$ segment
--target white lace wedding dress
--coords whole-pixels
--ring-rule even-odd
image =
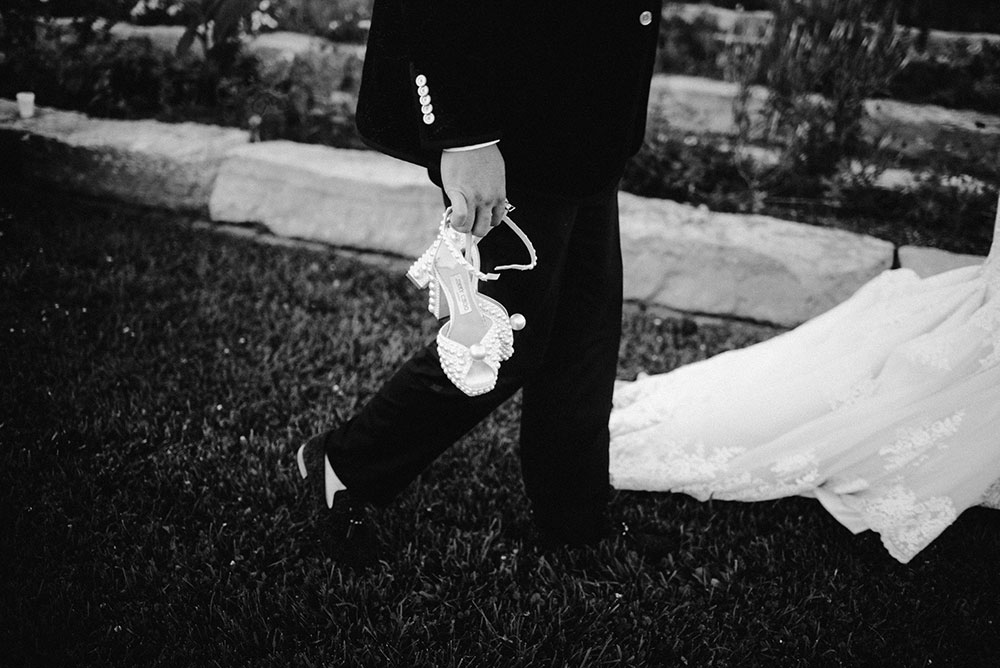
[[[983,266],[965,267],[922,279],[909,269],[886,270],[837,307],[789,332],[741,350],[730,351],[667,373],[618,384],[611,421],[611,481],[617,489],[683,492],[698,498],[755,501],[795,495],[814,497],[847,528],[855,532],[876,530],[890,554],[905,564],[972,505],[1000,506],[1000,211],[991,252]]]

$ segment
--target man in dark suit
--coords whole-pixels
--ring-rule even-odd
[[[537,247],[538,265],[533,271],[513,273],[480,288],[508,309],[526,315],[527,327],[515,335],[515,355],[501,366],[495,390],[469,398],[444,377],[433,343],[411,358],[350,421],[309,441],[300,451],[300,467],[332,508],[333,540],[343,542],[364,526],[363,504],[387,504],[436,457],[517,390],[523,388],[520,451],[525,486],[542,540],[551,544],[594,544],[608,533],[608,423],[621,329],[622,275],[616,188],[626,161],[641,146],[662,0],[542,0],[533,3],[493,0],[375,0],[357,113],[358,130],[371,146],[390,155],[425,166],[453,208],[451,226],[484,237],[502,219],[507,199],[518,208],[513,216]],[[524,249],[504,225],[480,243],[484,269],[523,257]]]

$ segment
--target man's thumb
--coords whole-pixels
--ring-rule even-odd
[[[461,191],[446,191],[446,194],[451,203],[452,210],[450,218],[450,224],[452,228],[462,232],[469,232],[470,223],[468,213],[468,206],[465,197]]]

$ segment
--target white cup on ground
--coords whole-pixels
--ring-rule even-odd
[[[20,92],[16,94],[16,97],[20,118],[25,119],[33,117],[35,113],[35,94],[32,92]]]

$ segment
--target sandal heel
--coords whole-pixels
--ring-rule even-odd
[[[426,288],[432,278],[430,270],[424,258],[421,258],[412,264],[406,273],[406,277],[419,289]]]
[[[428,310],[436,319],[440,320],[450,315],[449,307],[447,300],[442,293],[441,283],[434,279],[429,286],[428,305]]]

